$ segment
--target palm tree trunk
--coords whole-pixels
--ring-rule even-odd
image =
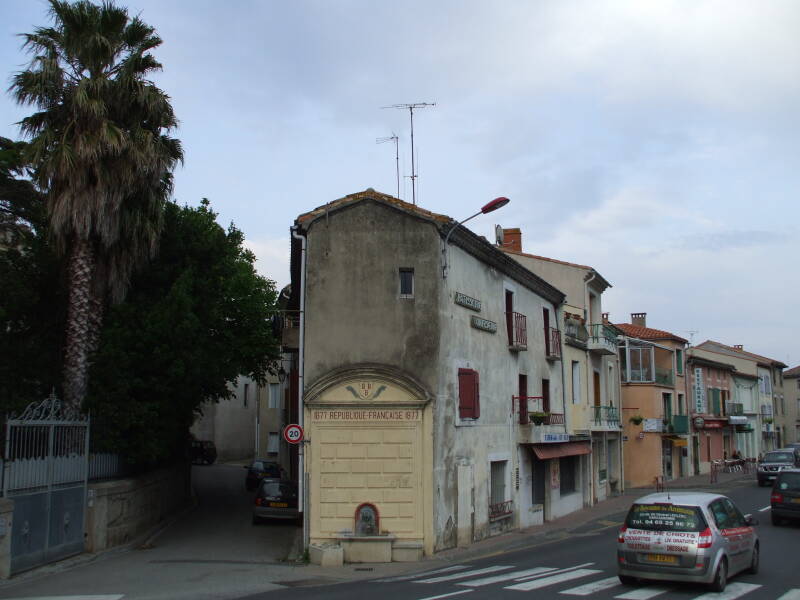
[[[92,340],[91,314],[92,310],[92,280],[95,263],[94,251],[90,242],[74,238],[68,268],[69,297],[66,330],[66,342],[63,371],[63,394],[66,407],[79,410],[86,394],[88,379],[88,362]]]

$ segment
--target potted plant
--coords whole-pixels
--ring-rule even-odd
[[[534,411],[529,414],[531,422],[536,425],[542,425],[546,419],[550,414],[546,412]]]
[[[644,419],[642,415],[638,414],[637,414],[635,415],[634,415],[629,418],[629,422],[633,424],[634,425],[640,425],[643,421]]]

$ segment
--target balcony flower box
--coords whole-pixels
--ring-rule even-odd
[[[550,414],[546,412],[530,412],[529,415],[531,423],[538,425],[542,425]]]
[[[633,424],[634,425],[639,425],[643,422],[644,418],[642,415],[634,415],[629,418],[629,422]]]

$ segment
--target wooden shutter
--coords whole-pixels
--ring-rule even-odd
[[[479,377],[476,371],[469,369],[459,369],[458,374],[459,412],[459,417],[464,418],[475,419],[479,418],[480,413],[479,396]]]

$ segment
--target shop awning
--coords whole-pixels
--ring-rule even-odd
[[[667,439],[671,440],[673,447],[688,447],[688,439],[676,436],[663,436]]]
[[[545,460],[569,456],[591,454],[591,444],[588,442],[572,442],[544,444],[532,444],[533,451],[538,459]]]
[[[729,418],[729,423],[732,425],[748,425],[748,420],[747,416],[731,415]]]

